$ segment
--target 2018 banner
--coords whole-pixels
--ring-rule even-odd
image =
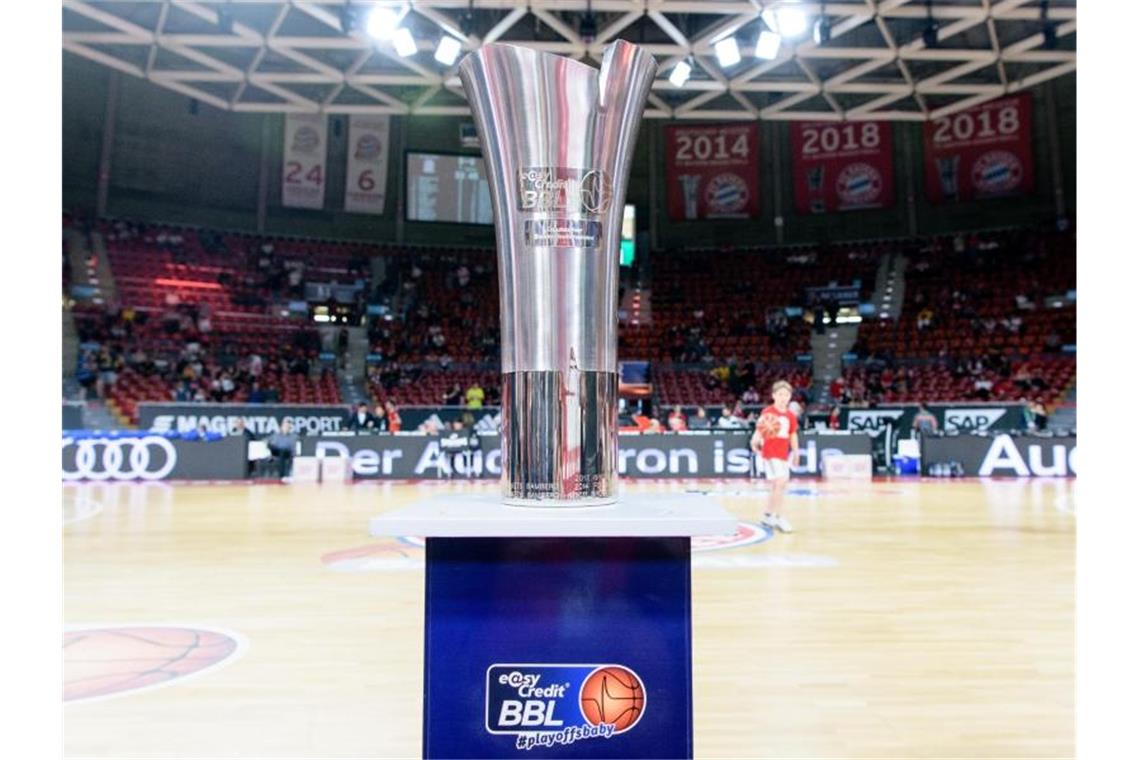
[[[382,214],[385,206],[389,147],[389,132],[390,120],[388,115],[369,116],[351,115],[350,119],[345,194],[345,211],[372,214]]]
[[[327,117],[322,114],[286,114],[283,148],[282,184],[281,197],[283,206],[297,208],[320,209],[324,206],[327,153]]]
[[[892,132],[890,121],[866,121],[841,123],[823,122],[796,122],[791,125],[795,201],[799,213],[824,213],[830,211],[885,207],[895,202]]]
[[[1034,163],[1032,149],[1032,97],[1026,94],[991,101],[971,109],[937,119],[924,125],[926,191],[929,201],[936,203],[1004,196],[1030,192],[1034,185]]]
[[[666,166],[668,207],[670,218],[676,220],[756,217],[760,214],[759,193],[759,132],[757,123],[711,125],[671,125],[666,127]]]

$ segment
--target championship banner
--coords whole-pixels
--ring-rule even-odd
[[[798,213],[822,213],[834,211],[888,207],[895,203],[892,132],[891,123],[886,121],[842,122],[796,122],[791,125],[795,200]]]
[[[668,210],[671,220],[684,220],[757,217],[760,213],[759,194],[759,133],[757,123],[744,124],[698,125],[671,125],[666,127],[666,166]]]
[[[924,124],[926,193],[932,204],[1003,196],[1031,192],[1034,186],[1034,164],[1032,150],[1032,100],[1030,95],[1024,94],[994,101]]]
[[[282,205],[286,207],[316,209],[323,209],[325,192],[327,141],[327,117],[322,114],[286,114],[283,147],[282,186]]]
[[[372,214],[382,214],[384,210],[388,167],[390,119],[388,115],[369,116],[351,115],[350,119],[345,194],[345,211]]]

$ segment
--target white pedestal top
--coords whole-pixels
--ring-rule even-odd
[[[369,523],[372,536],[476,537],[668,537],[733,534],[738,520],[708,496],[699,494],[630,494],[621,496],[612,506],[544,508],[502,505],[499,494],[450,494],[431,497],[373,518]]]

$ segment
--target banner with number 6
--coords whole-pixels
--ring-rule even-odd
[[[327,154],[327,117],[322,114],[287,114],[285,118],[285,131],[283,147],[282,188],[282,206],[295,208],[322,209],[324,204]]]
[[[791,136],[796,208],[799,213],[823,213],[838,210],[890,207],[895,201],[892,133],[890,121],[855,121],[851,122],[794,122],[791,127]]]
[[[926,193],[932,204],[1020,194],[1031,192],[1034,186],[1034,162],[1032,148],[1032,97],[1026,94],[996,100],[928,122],[924,126]]]
[[[345,195],[345,211],[372,214],[382,214],[384,210],[388,168],[390,119],[388,115],[366,116],[354,115],[350,116]]]

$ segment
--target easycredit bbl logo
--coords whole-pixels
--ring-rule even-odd
[[[571,744],[586,739],[607,739],[631,730],[638,724],[646,708],[646,691],[641,678],[630,668],[613,664],[494,664],[487,669],[485,726],[488,733],[516,735],[516,749],[525,750]]]

